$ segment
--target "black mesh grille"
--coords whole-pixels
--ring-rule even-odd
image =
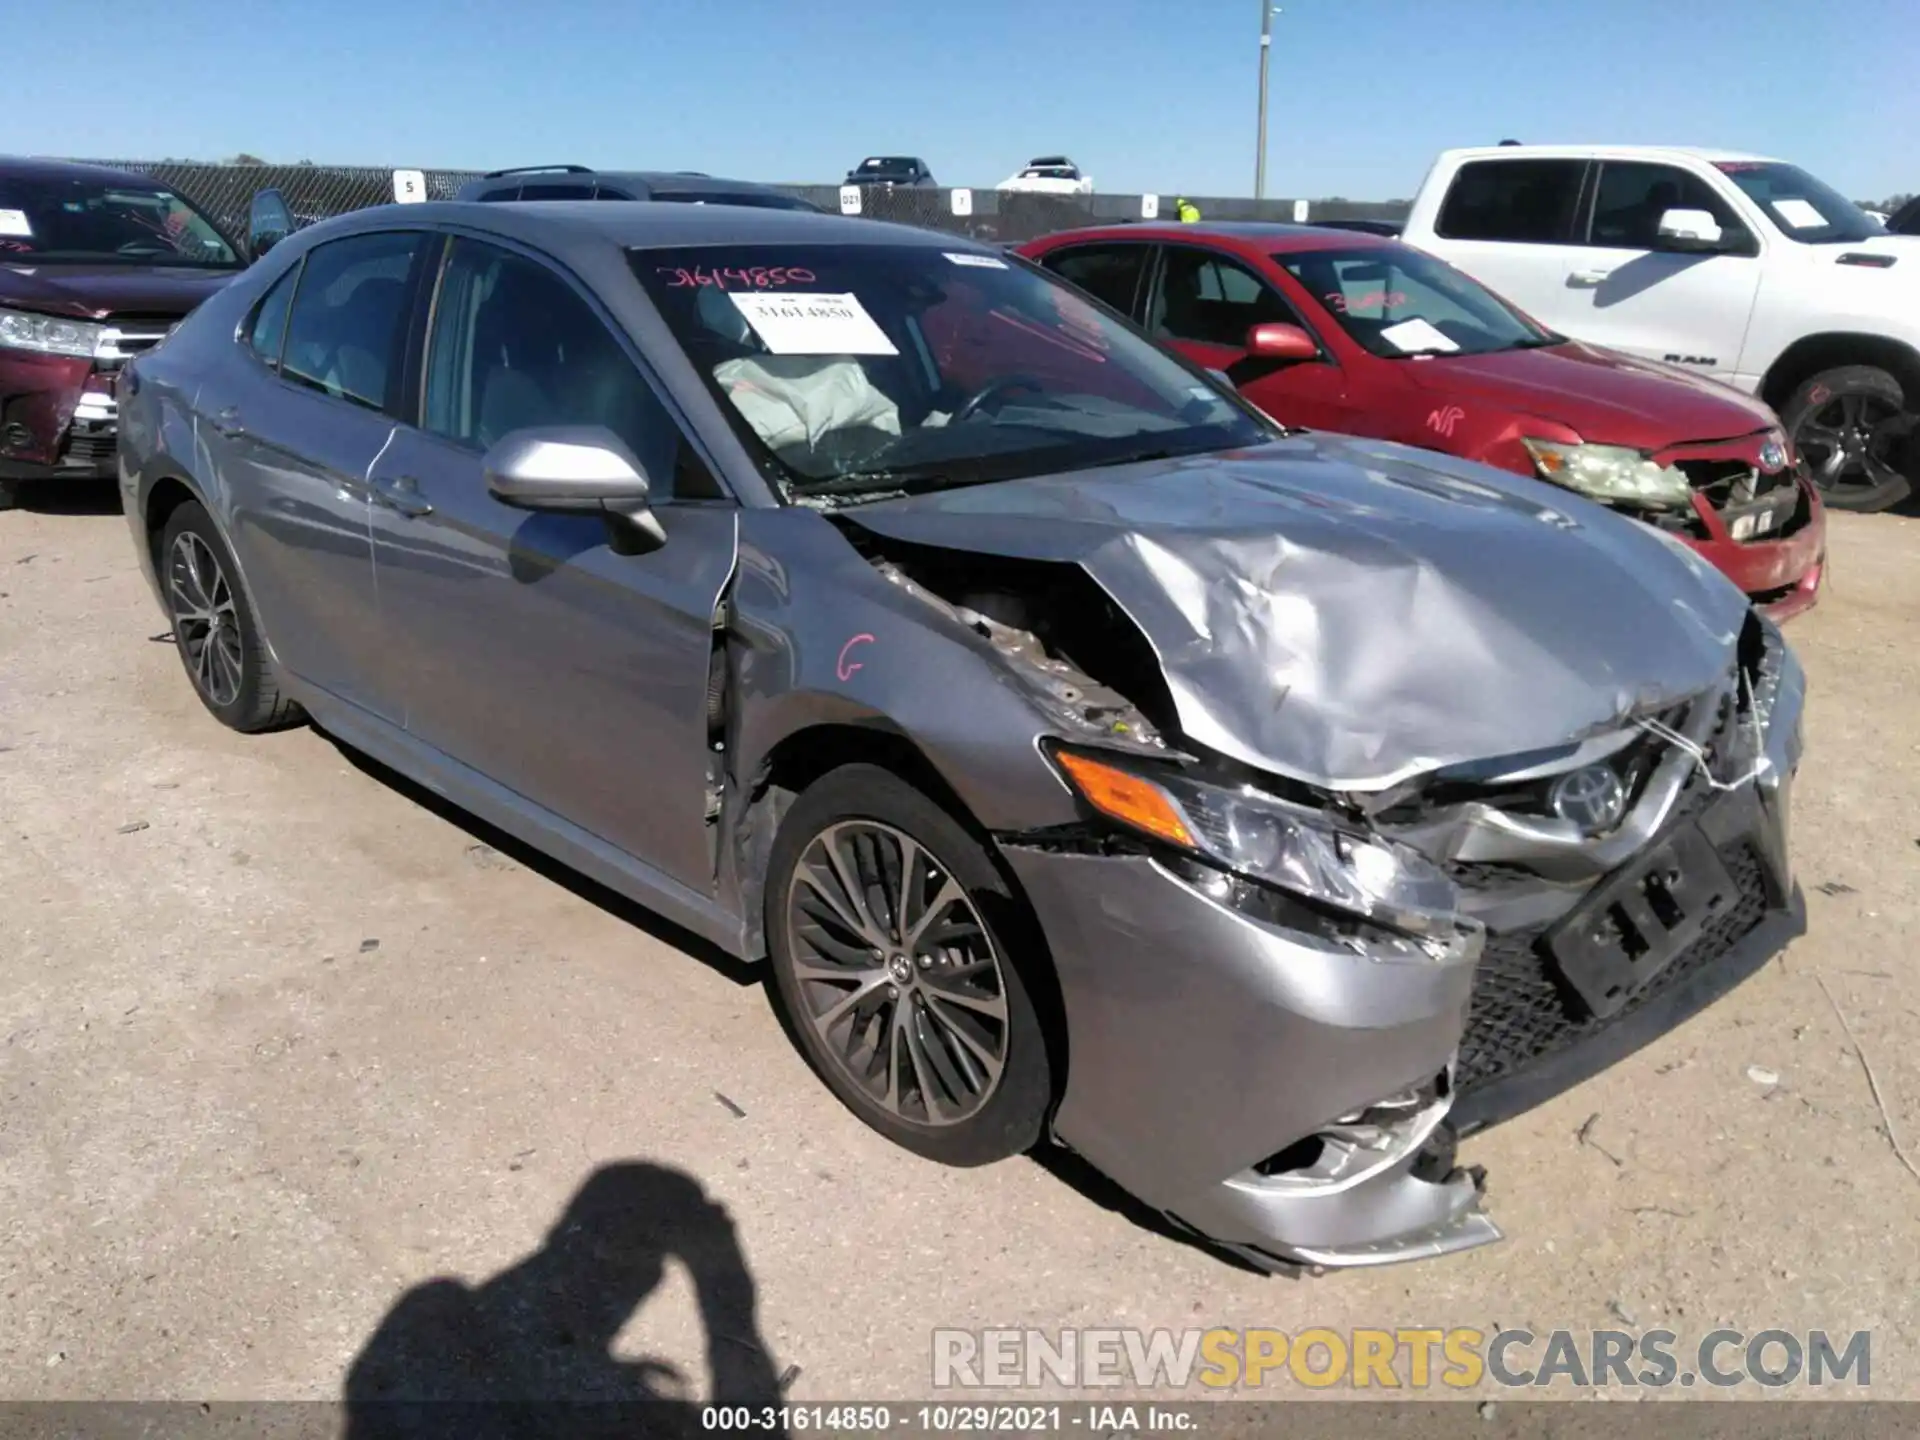
[[[1721,854],[1738,888],[1740,898],[1619,1013],[1601,1022],[1584,1015],[1577,1001],[1562,993],[1541,943],[1546,926],[1490,937],[1476,975],[1467,1027],[1463,1037],[1456,1076],[1458,1091],[1465,1093],[1526,1068],[1529,1064],[1629,1015],[1657,996],[1711,966],[1763,920],[1767,904],[1761,859],[1743,842]]]

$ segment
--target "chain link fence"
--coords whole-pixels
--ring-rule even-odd
[[[188,198],[232,236],[245,236],[252,199],[261,189],[279,189],[299,225],[394,201],[394,172],[386,169],[305,164],[294,166],[138,161],[91,161],[147,175]],[[1019,243],[1062,230],[1146,219],[1147,197],[1136,195],[1049,195],[978,190],[867,187],[858,192],[860,216],[963,235],[986,242]],[[1408,211],[1406,202],[1353,202],[1342,199],[1302,201],[1189,197],[1206,219],[1229,221],[1365,220],[1400,222]],[[779,185],[774,187],[832,213],[846,211],[839,185]],[[481,172],[428,170],[424,174],[426,199],[450,199]],[[1160,217],[1173,219],[1176,196],[1157,197]]]

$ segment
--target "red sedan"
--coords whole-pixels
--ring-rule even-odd
[[[1684,538],[1778,620],[1815,603],[1825,560],[1824,507],[1770,409],[1717,382],[1554,335],[1456,269],[1399,241],[1356,232],[1267,224],[1189,224],[1174,226],[1129,225],[1064,232],[1024,245],[1021,252],[1142,325],[1154,338],[1230,378],[1250,401],[1284,424],[1379,438],[1445,452],[1561,484]]]

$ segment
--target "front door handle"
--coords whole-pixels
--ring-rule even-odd
[[[420,493],[417,480],[404,476],[391,479],[378,479],[370,482],[370,490],[376,502],[408,518],[420,518],[432,513],[433,508]]]
[[[214,416],[210,422],[215,431],[223,437],[234,438],[244,436],[247,432],[237,407],[227,407]]]
[[[1573,272],[1569,278],[1569,285],[1580,287],[1588,287],[1597,286],[1605,282],[1611,275],[1611,270],[1590,269]]]

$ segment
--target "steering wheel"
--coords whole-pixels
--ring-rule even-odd
[[[1015,374],[994,379],[983,386],[966,399],[956,411],[949,423],[955,425],[965,423],[981,410],[987,401],[1000,394],[1023,390],[1044,390],[1044,382],[1029,374]]]

